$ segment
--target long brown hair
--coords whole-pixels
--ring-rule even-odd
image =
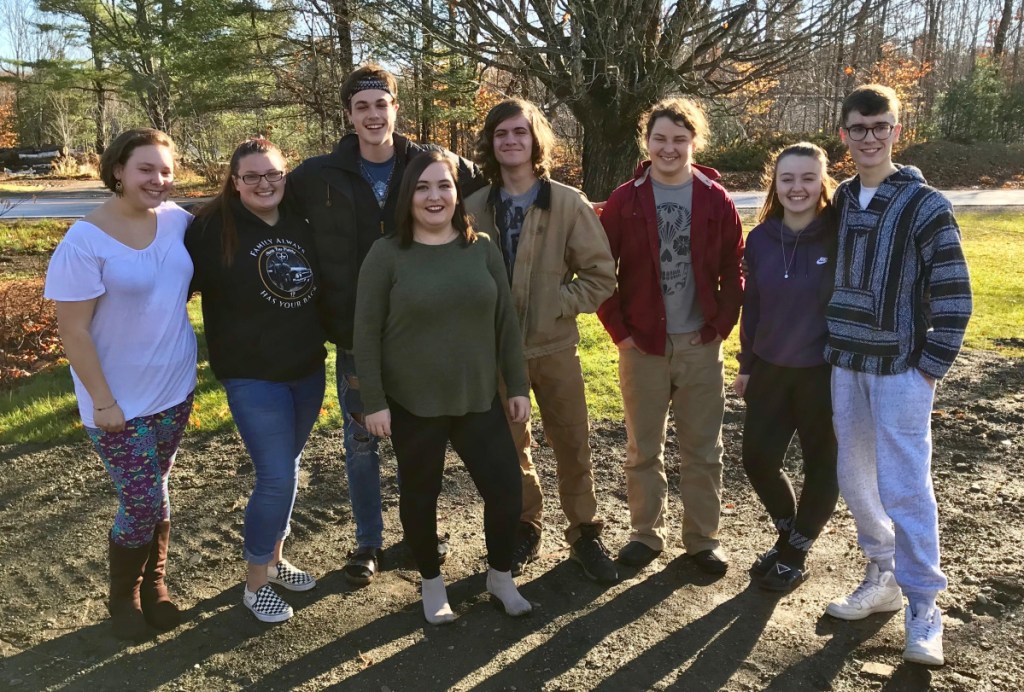
[[[229,167],[218,193],[196,213],[196,221],[206,221],[219,212],[221,217],[221,226],[222,262],[224,266],[231,266],[238,243],[237,229],[231,202],[239,199],[240,195],[234,180],[238,173],[241,160],[247,156],[254,154],[270,154],[275,153],[283,159],[283,155],[278,147],[267,139],[260,137],[254,137],[241,142],[236,148],[230,159]]]
[[[532,138],[531,157],[534,175],[541,179],[549,174],[555,147],[556,139],[549,122],[537,106],[523,99],[508,99],[491,108],[487,115],[474,146],[474,159],[481,167],[486,178],[495,185],[502,182],[500,166],[495,158],[493,139],[495,130],[502,122],[520,115],[524,116],[529,124]]]
[[[766,190],[766,198],[758,214],[757,220],[759,224],[771,218],[782,218],[785,213],[777,192],[777,172],[779,163],[788,156],[803,156],[815,159],[822,165],[822,187],[817,210],[817,216],[830,212],[832,205],[832,196],[836,187],[836,182],[828,172],[828,155],[821,147],[813,143],[804,141],[787,146],[776,153],[768,163],[762,176],[762,183]]]
[[[458,183],[458,174],[453,155],[442,150],[430,149],[412,159],[406,167],[397,196],[396,213],[396,224],[400,247],[407,248],[413,243],[414,234],[413,225],[413,199],[417,183],[425,170],[434,163],[441,163],[447,168],[455,184],[456,202],[452,224],[462,239],[463,247],[476,242],[477,236],[471,225],[464,203],[464,198]]]

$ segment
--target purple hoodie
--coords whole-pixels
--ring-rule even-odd
[[[745,254],[748,270],[741,320],[739,362],[741,374],[749,374],[756,357],[778,366],[798,368],[818,366],[826,362],[823,355],[828,335],[825,313],[834,281],[834,233],[820,216],[797,235],[784,226],[781,219],[772,218],[754,228],[747,237]],[[789,276],[785,279],[787,263]]]

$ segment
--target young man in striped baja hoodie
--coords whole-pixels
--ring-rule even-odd
[[[835,291],[826,312],[830,336],[824,356],[834,366],[832,378],[833,418],[839,448],[838,471],[841,492],[856,521],[859,544],[869,560],[865,578],[853,593],[829,603],[826,613],[841,619],[856,620],[873,613],[901,610],[906,595],[904,660],[933,665],[943,664],[942,623],[935,596],[948,585],[940,568],[937,505],[931,478],[931,413],[936,383],[947,373],[958,353],[972,309],[971,289],[958,228],[948,199],[927,185],[918,169],[892,163],[892,148],[900,134],[899,101],[892,88],[867,84],[854,90],[843,102],[841,135],[857,167],[857,176],[840,184],[833,199],[839,216],[838,250]]]

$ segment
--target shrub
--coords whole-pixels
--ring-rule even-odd
[[[66,156],[60,156],[52,161],[50,172],[52,176],[60,178],[76,178],[80,173],[80,165],[74,156],[70,154]]]
[[[989,59],[979,59],[969,75],[951,83],[947,91],[941,96],[936,109],[936,127],[947,140],[966,144],[977,142],[1020,142],[1024,137],[1024,88],[1020,85],[1007,85],[996,64]]]
[[[847,150],[837,135],[830,135],[819,133],[778,133],[756,136],[752,138],[738,138],[728,141],[715,141],[704,151],[697,154],[697,162],[725,171],[762,171],[774,153],[787,145],[802,141],[810,141],[820,146],[827,152],[832,163],[840,164]]]

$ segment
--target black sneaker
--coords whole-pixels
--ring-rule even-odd
[[[809,570],[799,567],[789,566],[781,562],[776,562],[771,570],[758,581],[759,586],[764,589],[772,591],[785,592],[792,590],[809,578]]]
[[[600,526],[582,526],[582,535],[570,546],[570,558],[580,564],[585,575],[590,579],[599,583],[612,584],[618,582],[618,574],[616,568],[600,538]]]
[[[520,522],[517,540],[513,553],[511,572],[513,577],[521,576],[526,564],[535,561],[539,556],[541,540],[541,536],[531,524]]]
[[[342,570],[346,581],[356,585],[365,585],[371,582],[379,569],[379,564],[381,553],[380,548],[361,547],[349,553],[347,561]]]
[[[719,548],[700,551],[692,555],[691,558],[700,570],[707,574],[718,576],[724,575],[727,572],[729,563],[725,553]]]
[[[646,566],[659,556],[662,551],[653,549],[641,542],[637,541],[629,541],[619,552],[617,560],[621,564],[631,567],[641,568]]]

